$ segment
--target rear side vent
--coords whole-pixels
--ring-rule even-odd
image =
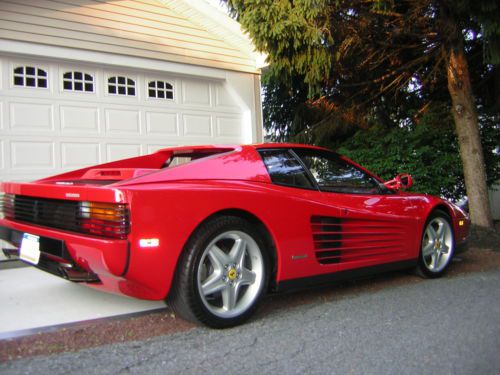
[[[342,244],[342,222],[340,218],[316,216],[311,217],[311,223],[313,236],[314,246],[317,260],[322,264],[328,264],[337,263],[340,261],[341,253],[340,249]]]
[[[311,217],[311,224],[315,253],[317,261],[321,264],[327,264],[353,262],[362,260],[381,259],[385,258],[391,259],[404,251],[404,224],[382,219],[341,218],[318,216]]]

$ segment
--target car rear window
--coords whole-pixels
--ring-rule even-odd
[[[175,153],[170,156],[165,162],[162,168],[170,168],[178,166],[189,163],[195,160],[221,154],[225,152],[232,151],[231,149],[215,149],[211,150],[207,150],[192,152],[187,152]]]

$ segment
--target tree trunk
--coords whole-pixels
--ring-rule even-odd
[[[493,224],[489,201],[485,167],[475,103],[470,83],[468,66],[464,50],[462,36],[458,35],[448,46],[447,57],[447,68],[448,88],[452,102],[452,109],[464,172],[465,183],[469,204],[471,220],[473,225],[482,230],[493,230]]]

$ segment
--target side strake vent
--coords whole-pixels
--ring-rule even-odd
[[[342,223],[340,218],[316,216],[312,216],[311,221],[313,238],[316,256],[317,260],[322,264],[338,263],[340,260],[341,253],[340,249],[342,244]]]
[[[378,220],[373,220],[346,218],[340,218],[320,216],[314,216],[310,218],[315,252],[317,261],[322,264],[329,264],[371,259],[383,257],[390,257],[402,251],[403,237],[404,236],[403,227],[393,222]]]

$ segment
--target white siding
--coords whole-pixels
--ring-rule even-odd
[[[220,30],[215,31],[203,18],[203,14],[182,11],[186,6],[178,6],[182,2],[147,0],[65,0],[64,2],[52,0],[9,0],[0,2],[0,39],[30,42],[55,46],[96,51],[106,51],[111,53],[226,69],[244,72],[257,73],[254,57],[249,53],[249,43],[240,43],[241,47],[231,38],[224,38]]]

